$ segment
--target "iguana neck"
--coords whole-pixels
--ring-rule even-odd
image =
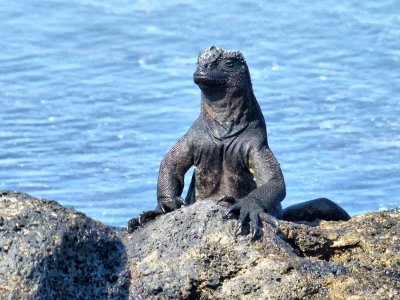
[[[255,99],[254,93],[250,90],[242,93],[236,93],[234,94],[226,93],[224,97],[216,101],[214,99],[210,100],[204,92],[201,93],[201,111],[207,126],[214,137],[220,140],[234,136],[238,134],[247,127],[252,120],[259,119],[260,117],[263,119],[261,111]]]

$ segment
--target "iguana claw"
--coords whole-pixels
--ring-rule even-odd
[[[138,219],[139,218],[133,218],[129,220],[127,224],[127,231],[128,233],[132,233],[135,230],[140,226]]]
[[[182,206],[183,204],[183,206],[187,206],[187,204],[185,200],[181,197],[176,197],[175,199],[178,204]]]
[[[259,215],[261,220],[269,224],[274,228],[275,232],[277,232],[279,228],[279,220],[275,217],[270,214],[266,213],[260,213],[260,215]]]
[[[252,238],[251,241],[255,241],[261,239],[261,238],[263,234],[263,232],[262,227],[255,227],[253,230],[252,234]]]
[[[223,218],[225,219],[229,219],[233,217],[233,216],[238,214],[240,211],[241,206],[237,204],[233,204],[235,205],[232,205],[224,216]]]
[[[164,214],[168,212],[168,207],[165,203],[161,202],[159,205],[160,208]]]

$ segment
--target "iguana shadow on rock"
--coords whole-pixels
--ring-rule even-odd
[[[272,222],[277,219],[292,221],[311,221],[316,219],[331,220],[350,220],[348,213],[329,199],[321,198],[294,205],[283,210],[281,204],[286,195],[285,181],[280,166],[268,145],[266,125],[263,115],[253,91],[248,67],[242,54],[236,51],[227,51],[213,46],[202,51],[199,55],[196,70],[193,75],[194,81],[201,89],[201,113],[189,130],[172,148],[161,162],[157,188],[157,198],[158,204],[155,210],[144,212],[137,218],[131,219],[128,223],[128,231],[133,232],[137,227],[159,215],[193,203],[199,200],[207,199],[231,203],[227,216],[235,215],[239,217],[239,222],[243,227],[251,220],[253,239],[262,236],[262,224],[260,218]],[[193,166],[194,173],[185,201],[181,196],[184,185],[184,174]]]

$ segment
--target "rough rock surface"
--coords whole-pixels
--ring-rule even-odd
[[[64,207],[53,201],[40,200],[25,194],[5,191],[0,191],[0,299],[128,299],[129,273],[126,268],[126,255],[124,246],[112,230],[78,212]]]
[[[264,224],[264,236],[263,241],[252,243],[249,236],[240,235],[237,220],[223,220],[225,209],[209,201],[202,201],[188,207],[162,216],[125,238],[131,274],[130,296],[135,299],[327,299],[400,299],[400,213],[396,211],[388,211],[358,216],[347,222],[322,222],[311,224],[298,224],[281,221],[279,227],[274,229],[271,225]]]
[[[242,235],[237,220],[223,220],[226,209],[209,201],[200,201],[190,206],[161,216],[129,235],[125,231],[109,228],[71,209],[63,207],[53,201],[40,200],[22,193],[0,192],[0,299],[340,299],[400,299],[400,212],[395,210],[374,213],[353,217],[349,222],[338,222],[292,223],[281,221],[278,227],[263,223],[264,236],[262,241],[252,242],[249,235]]]

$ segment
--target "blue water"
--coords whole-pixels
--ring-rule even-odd
[[[234,1],[56,0],[26,1],[1,1],[0,9],[0,189],[20,190],[41,197],[57,200],[107,224],[123,226],[129,218],[156,205],[155,191],[159,164],[163,156],[181,135],[185,133],[199,113],[199,91],[192,78],[198,52],[207,46],[214,45],[243,52],[250,68],[255,92],[267,120],[270,146],[281,164],[287,184],[287,196],[283,206],[321,196],[335,199],[352,214],[400,206],[400,2],[396,0],[338,1]]]

